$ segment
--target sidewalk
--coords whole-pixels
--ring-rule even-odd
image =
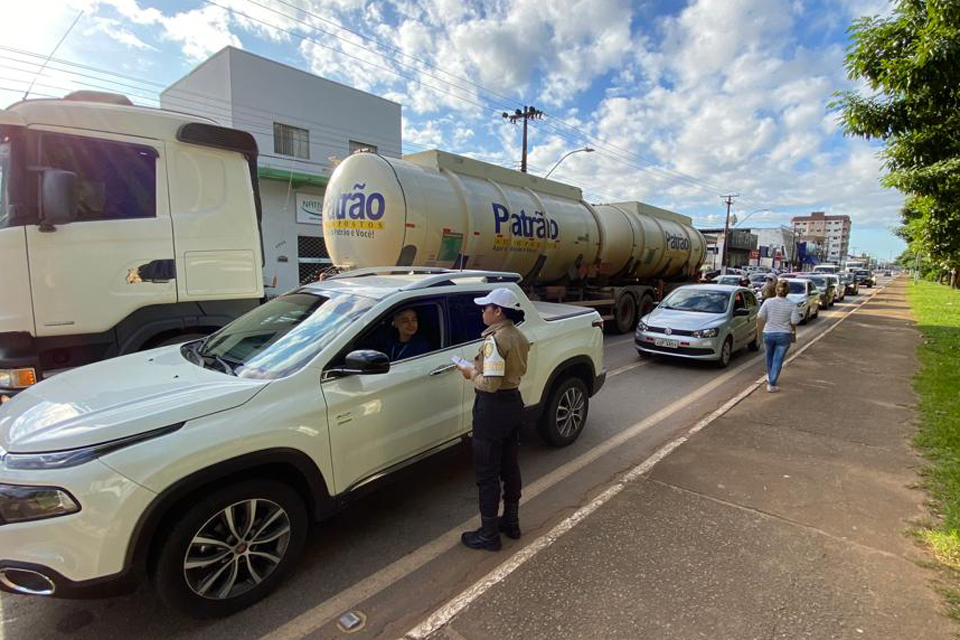
[[[472,603],[433,637],[449,640],[512,639],[626,639],[879,638],[925,640],[955,637],[956,627],[946,616],[930,582],[934,574],[916,564],[924,557],[905,531],[924,514],[924,493],[915,489],[922,461],[909,445],[917,417],[912,386],[917,338],[905,297],[906,281],[901,278],[785,368],[779,395],[756,391],[571,530]]]

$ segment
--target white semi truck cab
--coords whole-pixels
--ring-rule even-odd
[[[219,126],[203,117],[132,105],[124,96],[81,92],[59,99],[21,101],[0,112],[0,394],[10,395],[59,370],[212,332],[260,303],[263,296],[260,202],[257,179],[257,146],[251,134]]]

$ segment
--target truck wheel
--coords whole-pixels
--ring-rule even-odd
[[[614,316],[616,331],[620,334],[627,333],[635,330],[638,318],[637,313],[637,306],[635,298],[630,293],[624,293],[617,300],[614,311]]]
[[[729,364],[731,359],[733,347],[733,341],[731,337],[727,337],[721,348],[720,355],[718,359],[715,363],[718,368],[726,368]]]
[[[574,377],[563,379],[555,388],[548,402],[545,412],[542,416],[538,425],[538,430],[542,438],[549,444],[556,447],[564,447],[573,443],[581,434],[587,418],[589,406],[589,397],[586,385],[581,379]]]
[[[639,317],[642,317],[650,313],[656,306],[652,296],[648,294],[642,296],[640,304],[640,313]]]
[[[171,525],[161,543],[151,578],[162,600],[171,607],[193,618],[212,618],[226,616],[248,607],[270,593],[293,567],[304,546],[308,524],[307,512],[302,499],[293,489],[282,483],[265,479],[252,479],[213,490],[208,494],[199,493],[196,501],[185,505]]]

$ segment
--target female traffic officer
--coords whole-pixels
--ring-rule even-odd
[[[483,321],[487,328],[482,334],[484,341],[472,365],[457,365],[464,377],[473,381],[476,394],[473,410],[473,453],[476,481],[479,488],[480,529],[462,533],[462,543],[471,548],[495,551],[501,548],[500,530],[515,540],[521,536],[519,521],[519,502],[521,495],[521,479],[518,458],[519,436],[524,406],[519,390],[520,381],[526,370],[529,342],[514,324],[524,318],[519,299],[509,288],[498,288],[481,298],[475,299],[475,303],[483,307]],[[504,516],[498,519],[502,479],[503,485]]]

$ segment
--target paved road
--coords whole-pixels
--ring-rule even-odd
[[[131,638],[264,640],[345,637],[336,627],[336,616],[347,610],[357,610],[366,618],[365,627],[350,638],[398,637],[424,616],[498,564],[517,546],[510,542],[500,554],[470,552],[457,546],[460,527],[476,514],[476,501],[468,446],[451,449],[420,464],[400,480],[358,502],[332,520],[317,526],[298,571],[270,599],[227,620],[201,623],[169,613],[146,585],[132,596],[104,601],[63,601],[0,595],[0,640],[69,638],[107,640]],[[610,374],[604,390],[592,401],[587,429],[573,446],[558,451],[541,444],[534,433],[525,434],[522,455],[525,489],[522,513],[525,533],[536,535],[577,507],[591,490],[652,453],[680,429],[715,409],[763,371],[762,356],[745,351],[736,355],[727,370],[721,372],[703,363],[638,359],[630,336],[609,336],[605,342],[605,365]],[[840,302],[800,331],[801,342],[827,328],[866,295]]]

